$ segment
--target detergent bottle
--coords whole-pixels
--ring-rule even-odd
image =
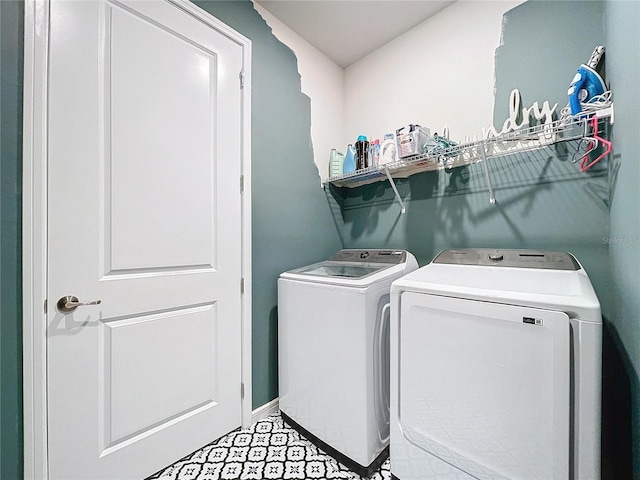
[[[343,163],[343,173],[345,174],[353,172],[356,170],[356,152],[352,144],[349,144],[347,148],[346,154]]]
[[[330,155],[329,168],[329,178],[339,176],[343,174],[343,170],[344,154],[339,152],[335,149],[331,149]]]
[[[396,153],[397,149],[395,137],[393,133],[388,133],[384,135],[384,139],[380,147],[379,164],[383,164],[395,162],[397,157]]]
[[[381,147],[379,139],[374,139],[371,144],[370,149],[371,149],[370,158],[370,165],[375,166],[379,165],[380,155],[380,147]]]
[[[356,149],[356,166],[357,170],[363,169],[370,166],[369,153],[369,143],[366,136],[360,135],[357,140],[355,145]]]

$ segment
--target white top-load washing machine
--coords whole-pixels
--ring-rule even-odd
[[[279,406],[285,420],[319,446],[359,473],[366,475],[386,459],[389,438],[389,394],[388,305],[391,282],[419,267],[412,253],[400,250],[369,250],[349,249],[339,251],[328,260],[281,274],[278,285]]]
[[[441,252],[431,263],[393,283],[391,299],[391,474],[402,480],[443,479],[543,479],[600,480],[601,351],[602,323],[599,303],[586,272],[571,254],[522,250],[462,249]]]

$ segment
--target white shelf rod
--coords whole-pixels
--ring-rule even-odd
[[[611,105],[605,108],[601,109],[595,111],[595,114],[598,119],[605,118],[609,117],[609,122],[612,126],[614,123],[614,113],[613,102]]]

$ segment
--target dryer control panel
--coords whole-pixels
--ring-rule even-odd
[[[449,264],[528,268],[577,271],[581,268],[578,262],[569,252],[556,252],[516,249],[457,249],[455,250],[446,250],[437,255],[432,263]]]

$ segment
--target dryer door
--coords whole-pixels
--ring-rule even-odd
[[[399,352],[400,378],[399,414],[401,429],[409,441],[449,464],[478,479],[567,479],[569,474],[570,367],[570,326],[568,316],[562,312],[406,292],[401,297]]]

